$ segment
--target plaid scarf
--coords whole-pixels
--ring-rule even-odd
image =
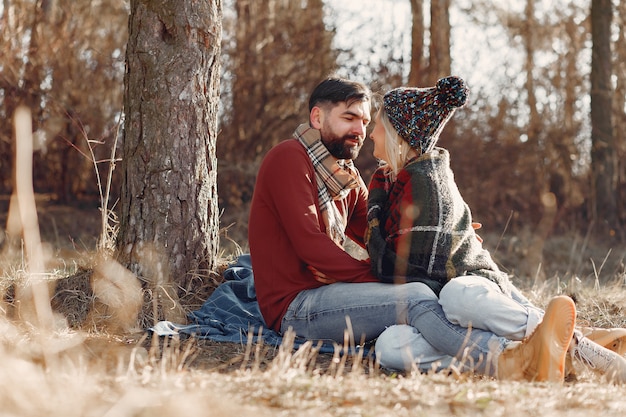
[[[318,188],[318,199],[321,212],[328,236],[336,243],[342,247],[345,240],[345,229],[347,225],[347,218],[338,209],[333,201],[344,199],[351,190],[359,187],[359,174],[351,160],[339,160],[333,157],[322,142],[319,130],[311,128],[309,124],[302,124],[296,130],[293,135],[305,148],[313,164],[316,174],[316,180]]]

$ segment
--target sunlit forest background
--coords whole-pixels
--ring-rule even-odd
[[[538,307],[555,295],[564,293],[575,298],[579,326],[625,328],[626,223],[626,0],[0,0],[0,330],[0,401],[3,415],[47,416],[154,415],[322,416],[509,415],[624,415],[624,388],[585,368],[562,384],[496,380],[451,372],[403,375],[378,368],[372,356],[353,355],[354,346],[336,346],[333,355],[319,353],[310,340],[296,350],[292,338],[279,346],[252,341],[233,343],[193,337],[156,337],[148,330],[160,319],[183,324],[227,278],[223,267],[247,248],[248,211],[259,166],[266,152],[307,120],[309,91],[331,73],[367,83],[377,95],[400,85],[429,86],[450,73],[464,77],[471,90],[469,102],[446,127],[439,144],[449,149],[457,181],[493,257]],[[356,163],[366,182],[376,165],[368,139]]]
[[[626,165],[622,163],[625,153],[626,39],[622,20],[626,15],[626,1],[615,1],[613,17],[607,21],[611,32],[612,134],[602,165],[609,167],[614,220],[597,211],[598,198],[594,180],[591,104],[592,33],[589,1],[520,0],[507,2],[491,0],[454,0],[450,1],[394,0],[325,1],[319,0],[225,0],[223,4],[222,71],[220,87],[219,132],[217,143],[219,210],[225,245],[232,241],[246,249],[247,213],[260,160],[271,146],[291,136],[296,126],[307,118],[308,93],[321,78],[332,73],[362,81],[379,93],[401,85],[429,86],[450,72],[466,79],[471,90],[470,103],[456,114],[439,143],[450,150],[457,181],[483,231],[525,239],[529,257],[549,236],[589,235],[615,243],[623,237],[620,225],[626,221]],[[120,158],[124,112],[123,99],[129,5],[124,1],[4,0],[0,7],[0,119],[0,192],[4,211],[12,190],[12,113],[20,102],[32,108],[35,141],[34,190],[52,203],[98,207],[103,189],[95,174],[93,160],[97,161],[100,177],[105,178],[112,159]],[[376,164],[371,154],[371,142],[367,140],[357,163],[366,181]],[[122,174],[114,170],[109,207],[116,207]]]

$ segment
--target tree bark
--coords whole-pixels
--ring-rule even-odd
[[[591,101],[592,147],[591,151],[593,192],[592,209],[592,218],[597,224],[597,235],[602,238],[613,237],[621,238],[621,229],[618,224],[617,205],[616,196],[617,192],[615,146],[613,135],[612,116],[612,94],[613,90],[611,84],[612,67],[611,54],[611,33],[612,7],[611,0],[591,0],[592,45],[591,90],[590,96]]]
[[[220,54],[222,7],[220,0],[179,0],[174,2],[163,0],[132,0],[126,61],[125,90],[125,116],[122,158],[122,183],[120,207],[120,226],[117,243],[118,259],[144,281],[159,287],[171,279],[182,289],[189,290],[195,278],[215,269],[218,250],[217,162],[215,152],[220,72]]]
[[[428,74],[429,76],[427,85],[434,85],[438,79],[450,75],[451,67],[450,40],[450,35],[451,29],[449,16],[450,0],[431,0],[430,49]]]
[[[616,146],[617,153],[618,175],[618,213],[620,213],[620,221],[622,225],[626,220],[626,165],[622,162],[626,153],[626,43],[626,1],[620,1],[617,7],[616,14],[617,20],[616,25],[619,31],[615,46],[613,65],[613,72],[617,81],[615,91],[613,105],[614,113],[615,117],[614,122],[614,142]]]
[[[424,63],[424,21],[423,0],[411,0],[412,29],[411,30],[411,60],[408,84],[410,86],[420,86],[423,81]]]

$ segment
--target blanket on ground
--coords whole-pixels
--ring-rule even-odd
[[[229,342],[247,344],[249,336],[253,336],[251,342],[255,343],[262,342],[269,345],[278,346],[283,342],[283,336],[266,326],[260,311],[257,301],[250,255],[245,253],[226,269],[223,275],[225,281],[219,285],[199,310],[194,311],[188,315],[189,324],[183,325],[165,321],[160,322],[148,330],[160,336],[170,336],[178,334],[190,335],[200,339],[206,339],[221,342]],[[332,341],[321,341],[320,353],[333,353],[335,348]],[[294,348],[301,346],[307,340],[296,337],[294,344]],[[366,347],[361,347],[365,356],[368,352]],[[314,341],[315,347],[319,341]]]

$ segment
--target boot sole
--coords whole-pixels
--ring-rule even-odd
[[[564,368],[567,352],[572,338],[576,320],[576,310],[574,302],[570,297],[564,296],[557,296],[552,299],[546,308],[543,320],[540,326],[542,328],[541,337],[542,347],[538,353],[537,360],[537,373],[534,380],[537,381],[564,382]]]

